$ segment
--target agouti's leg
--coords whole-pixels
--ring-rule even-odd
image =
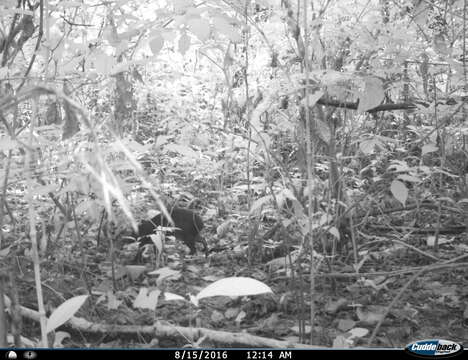
[[[205,257],[209,256],[208,255],[208,248],[206,240],[199,234],[198,233],[195,237],[195,243],[198,242],[202,244],[203,246]]]

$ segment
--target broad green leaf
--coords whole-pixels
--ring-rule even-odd
[[[209,22],[205,20],[200,18],[195,18],[188,20],[188,26],[190,30],[200,41],[204,41],[208,39],[210,34],[210,27]]]
[[[107,309],[110,310],[116,310],[123,302],[123,301],[118,299],[115,294],[114,294],[110,291],[108,291],[107,294]]]
[[[157,55],[161,50],[164,45],[164,40],[161,36],[157,36],[150,40],[149,45],[153,55]]]
[[[4,136],[0,137],[0,151],[5,151],[12,150],[18,148],[18,144],[17,141],[13,140],[8,136]]]
[[[334,236],[335,238],[339,240],[340,239],[340,235],[339,230],[335,227],[330,227],[328,230],[328,232]]]
[[[365,140],[360,143],[359,146],[360,150],[366,155],[369,155],[373,153],[375,149],[375,144],[376,146],[375,140],[371,139],[367,140]]]
[[[414,8],[412,12],[413,14],[413,21],[421,27],[425,25],[428,19],[428,3],[427,5],[425,1],[419,1],[419,2]]]
[[[184,11],[185,12],[190,10],[193,6],[193,1],[189,0],[173,0],[168,4],[172,3],[173,6],[175,11],[178,12]]]
[[[365,336],[369,333],[369,330],[365,328],[353,328],[355,329],[351,329],[348,333],[351,335],[348,338],[348,339],[364,337]]]
[[[46,334],[54,330],[65,323],[67,321],[74,316],[74,315],[84,303],[88,297],[88,295],[80,295],[67,300],[63,303],[56,309],[53,312],[47,321]]]
[[[438,149],[438,148],[435,144],[431,143],[427,144],[422,147],[422,155],[424,155],[428,153],[437,151]]]
[[[155,310],[157,306],[158,302],[159,296],[161,292],[160,290],[156,289],[148,293],[148,289],[146,288],[140,288],[139,294],[136,298],[133,303],[133,307],[136,308]]]
[[[271,288],[259,281],[251,278],[243,277],[231,277],[216,281],[208,286],[195,296],[198,300],[209,297],[218,296],[228,296],[232,297],[257,295],[267,293],[272,293]]]
[[[12,245],[9,246],[0,250],[0,258],[5,258],[3,257],[9,256],[11,251]]]
[[[309,107],[311,107],[315,106],[318,100],[323,96],[324,92],[320,90],[319,90],[312,93],[308,94],[308,103]],[[302,104],[305,106],[307,102],[307,98],[305,98],[302,100]]]
[[[95,55],[93,63],[95,68],[98,73],[102,75],[106,75],[109,74],[113,67],[115,63],[115,59],[112,57],[102,52],[100,52]]]
[[[371,109],[381,104],[385,96],[382,82],[380,79],[373,77],[369,77],[364,80],[365,82],[365,88],[363,92],[361,92],[359,99],[358,112],[361,113]]]
[[[167,301],[174,301],[179,300],[186,301],[188,300],[179,295],[172,293],[169,292],[165,292],[164,295],[164,299]]]
[[[338,335],[333,341],[332,348],[347,349],[351,347],[352,343],[352,341],[341,335]]]
[[[404,183],[400,181],[396,180],[394,180],[391,184],[390,190],[395,198],[404,205],[405,205],[408,195],[408,190]]]
[[[157,250],[158,254],[161,254],[163,249],[164,241],[162,232],[158,231],[156,234],[152,234],[148,236],[151,238],[151,239]]]
[[[230,40],[233,42],[237,43],[241,41],[240,30],[231,25],[226,19],[226,18],[221,16],[217,16],[213,18],[213,24],[216,29]]]
[[[186,55],[185,54],[188,50],[190,48],[191,42],[190,36],[189,36],[185,33],[180,36],[178,45],[179,49],[179,51],[182,55]]]
[[[354,320],[348,319],[340,319],[338,323],[337,327],[340,331],[345,332],[353,328],[356,323]]]
[[[438,244],[440,245],[453,242],[455,239],[455,237],[447,238],[442,236],[438,238]],[[426,242],[427,246],[433,247],[435,244],[436,237],[432,235],[431,235],[427,237]]]
[[[286,201],[286,199],[291,199],[289,200],[297,201],[297,199],[293,193],[290,189],[284,188],[286,189],[280,189],[282,190],[277,193],[278,201],[279,205],[283,205],[284,201]]]
[[[150,275],[159,275],[158,280],[168,279],[169,278],[173,280],[178,280],[181,276],[181,275],[180,271],[173,270],[168,267],[164,267],[153,271],[147,274]]]

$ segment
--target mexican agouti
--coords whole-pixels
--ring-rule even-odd
[[[140,247],[146,244],[151,243],[151,239],[145,237],[156,232],[158,226],[165,227],[174,227],[174,234],[177,239],[183,241],[189,248],[192,255],[196,253],[196,242],[202,243],[206,257],[208,253],[207,243],[204,238],[200,235],[200,231],[203,229],[204,225],[201,217],[191,210],[182,208],[175,207],[173,208],[167,208],[174,222],[174,226],[166,219],[162,213],[155,216],[150,220],[145,220],[140,223],[138,227],[138,238],[141,238],[140,243]]]

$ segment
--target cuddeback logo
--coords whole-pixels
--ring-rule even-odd
[[[412,343],[406,346],[405,350],[412,355],[420,357],[442,357],[455,356],[463,351],[463,345],[451,341],[445,340],[441,340],[433,339],[431,340],[423,340]]]

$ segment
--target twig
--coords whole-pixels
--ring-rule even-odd
[[[352,278],[365,277],[388,276],[397,276],[405,274],[413,273],[425,268],[426,267],[414,267],[408,269],[383,272],[353,273],[317,273],[316,276],[319,277],[342,278]],[[468,267],[468,262],[459,263],[455,263],[446,261],[438,264],[433,264],[431,270],[441,270],[447,268],[464,267]],[[274,281],[283,279],[287,278],[284,276],[281,276],[274,278]],[[461,257],[456,258],[457,260],[466,257],[465,254]]]
[[[410,278],[410,280],[401,288],[399,292],[388,306],[385,311],[383,315],[380,319],[373,331],[368,341],[367,346],[371,346],[384,320],[385,319],[392,308],[403,295],[410,285],[421,275],[426,271],[431,269],[432,267],[433,266],[428,266],[422,268]]]

